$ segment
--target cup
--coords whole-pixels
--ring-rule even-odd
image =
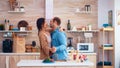
[[[20,31],[25,31],[25,27],[20,27]]]

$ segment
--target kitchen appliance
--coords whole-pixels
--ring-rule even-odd
[[[5,39],[2,44],[2,51],[5,53],[10,53],[14,50],[12,48],[13,44],[13,41],[9,39]]]
[[[90,53],[94,52],[94,44],[92,43],[77,43],[77,50],[80,52]]]
[[[68,37],[67,40],[67,45],[68,43],[67,47],[67,51],[69,54],[71,50],[75,50],[74,49],[72,42],[73,44],[73,38],[72,37]]]

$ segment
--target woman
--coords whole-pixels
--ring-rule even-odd
[[[47,30],[48,25],[45,20],[45,18],[39,18],[37,21],[38,34],[39,38],[40,46],[40,59],[42,60],[48,58],[49,58],[49,56],[50,52],[54,52],[55,48],[51,48],[51,39],[50,34]]]

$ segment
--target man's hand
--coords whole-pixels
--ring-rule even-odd
[[[52,53],[55,53],[56,52],[56,48],[54,47],[52,47],[51,50]]]

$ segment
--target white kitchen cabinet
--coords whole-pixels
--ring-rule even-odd
[[[19,56],[9,56],[9,68],[19,68],[16,66],[16,62],[17,64],[20,60]]]
[[[4,56],[0,56],[0,68],[6,68],[6,57]]]
[[[39,59],[39,54],[33,53],[34,54],[30,53],[0,53],[0,68],[19,68],[16,66],[19,61],[22,60],[34,60]]]
[[[17,63],[21,60],[39,60],[39,57],[40,53],[0,53],[0,68],[20,68],[18,67],[17,67]],[[90,68],[96,68],[96,53],[83,53],[87,55],[89,61],[93,62],[94,64],[95,65]],[[38,67],[39,68],[54,68],[52,67]],[[69,67],[62,67],[65,68],[71,68]],[[33,68],[31,67],[25,67],[28,68]],[[62,68],[60,67],[54,67],[57,68]],[[85,67],[80,67],[83,68],[87,68]],[[79,67],[75,67],[73,68],[77,68]],[[23,68],[24,68],[24,67],[23,66]],[[37,67],[36,67],[36,68],[37,68]]]

